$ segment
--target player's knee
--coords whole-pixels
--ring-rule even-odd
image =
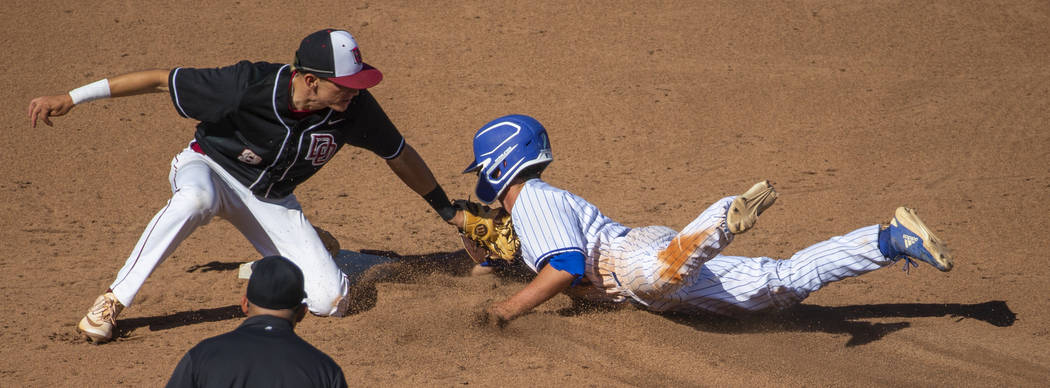
[[[310,298],[307,304],[309,312],[313,315],[321,317],[340,317],[345,315],[347,302],[345,295],[332,298]]]
[[[349,290],[348,280],[343,276],[340,282],[329,287],[307,287],[307,300],[308,309],[313,315],[325,317],[331,316],[338,317],[345,315],[348,306]]]
[[[635,295],[649,302],[660,300],[677,291],[683,286],[682,280],[665,279],[660,277],[655,274],[651,274],[654,276],[647,276],[641,277],[642,281],[637,283],[632,290]]]
[[[173,194],[172,203],[191,213],[208,216],[215,213],[217,205],[217,200],[213,192],[193,186],[187,186],[179,189]]]

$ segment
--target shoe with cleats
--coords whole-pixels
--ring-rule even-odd
[[[726,222],[729,231],[734,234],[740,234],[745,232],[754,226],[759,216],[776,201],[778,194],[767,180],[755,184],[749,190],[733,199],[732,203],[727,211]]]
[[[890,246],[895,252],[891,253],[896,260],[902,256],[927,263],[944,272],[950,271],[953,266],[953,259],[945,243],[934,234],[917,215],[914,210],[906,207],[900,207],[895,210],[895,215],[886,230],[889,234]]]
[[[78,331],[88,340],[94,343],[99,344],[110,341],[112,339],[115,322],[117,317],[124,307],[117,299],[114,294],[110,291],[98,297],[89,311],[86,316],[81,319],[77,326]]]

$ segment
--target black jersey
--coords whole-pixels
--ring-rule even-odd
[[[296,335],[289,321],[269,315],[257,315],[247,319],[234,331],[204,340],[189,350],[177,364],[166,387],[347,387],[345,377],[340,367],[328,356]]]
[[[176,68],[169,73],[169,90],[174,105],[181,116],[199,120],[195,137],[202,151],[258,196],[269,198],[285,197],[328,162],[344,144],[365,148],[386,159],[398,157],[404,145],[404,139],[371,94],[364,89],[354,98],[345,112],[323,109],[301,118],[292,114],[290,88],[292,76],[290,65],[243,61],[229,67],[204,69]]]

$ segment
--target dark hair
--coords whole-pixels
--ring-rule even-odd
[[[546,162],[526,167],[519,172],[515,178],[515,180],[527,181],[527,180],[535,178],[540,178],[542,173],[545,169],[551,162]]]

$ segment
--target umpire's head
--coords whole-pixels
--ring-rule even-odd
[[[304,277],[302,271],[288,259],[282,256],[269,256],[252,263],[252,271],[245,295],[242,301],[242,309],[249,317],[262,314],[272,315],[287,319],[293,322],[299,322],[306,310],[303,301],[306,296],[304,289]]]

